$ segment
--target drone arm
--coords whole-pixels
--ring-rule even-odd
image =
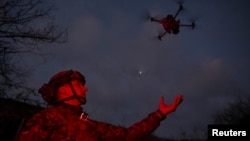
[[[192,27],[193,30],[195,27],[195,23],[194,22],[191,24],[182,24],[178,26],[188,26]]]
[[[174,18],[176,18],[180,12],[183,8],[183,7],[184,6],[180,5],[178,10],[175,15]]]
[[[150,19],[151,22],[159,22],[161,21],[152,17]]]
[[[159,36],[158,34],[158,39],[161,40],[163,36],[165,36],[166,33],[167,35],[167,31],[165,31],[165,32],[160,34]]]

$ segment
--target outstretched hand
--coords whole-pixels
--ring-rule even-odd
[[[159,110],[165,115],[166,115],[175,111],[176,109],[180,104],[183,100],[183,95],[179,95],[177,96],[176,96],[172,104],[169,104],[171,105],[165,103],[164,101],[164,97],[162,96],[160,99],[159,106]]]

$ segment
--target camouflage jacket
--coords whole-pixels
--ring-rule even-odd
[[[96,121],[88,118],[81,108],[73,108],[62,105],[60,106],[54,106],[44,109],[36,114],[28,120],[25,126],[22,130],[19,136],[18,141],[137,141],[150,134],[160,125],[160,121],[164,119],[165,117],[159,110],[150,114],[144,119],[138,122],[127,128],[119,126],[112,125],[108,123]]]

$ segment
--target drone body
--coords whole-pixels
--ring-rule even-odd
[[[181,22],[178,18],[177,20],[176,18],[181,11],[182,9],[183,11],[183,7],[184,6],[180,5],[178,10],[174,16],[172,14],[168,14],[168,15],[162,18],[158,19],[154,18],[155,17],[150,17],[150,21],[152,22],[156,22],[162,25],[165,31],[162,33],[158,35],[158,39],[161,40],[164,35],[168,33],[169,34],[178,34],[180,31],[179,27],[180,28],[182,26],[190,26],[193,30],[195,27],[195,23],[193,22],[190,24],[181,24]]]

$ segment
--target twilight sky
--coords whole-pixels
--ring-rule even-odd
[[[50,77],[61,70],[74,69],[83,73],[86,77],[89,90],[87,94],[88,101],[84,108],[93,119],[104,121],[117,125],[128,126],[140,120],[157,109],[160,96],[164,96],[167,103],[171,103],[175,95],[182,93],[185,99],[177,111],[166,118],[154,134],[164,137],[179,136],[182,132],[191,133],[197,128],[205,128],[212,121],[212,114],[240,96],[249,95],[250,87],[250,52],[249,48],[250,42],[250,20],[249,16],[250,10],[250,0],[194,0],[184,1],[183,5],[185,9],[178,17],[183,23],[189,23],[192,19],[196,19],[197,28],[193,30],[183,27],[179,35],[166,35],[160,43],[156,38],[159,32],[164,30],[159,24],[146,21],[145,17],[148,11],[152,16],[160,17],[169,14],[175,14],[179,5],[173,0],[107,0],[103,1],[91,0],[56,0],[52,1],[46,0],[45,5],[55,4],[54,17],[59,26],[68,27],[68,42],[60,45],[48,45],[43,49],[51,54],[44,60],[35,57],[31,62],[35,68],[30,85],[38,89],[43,83],[47,83]]]

